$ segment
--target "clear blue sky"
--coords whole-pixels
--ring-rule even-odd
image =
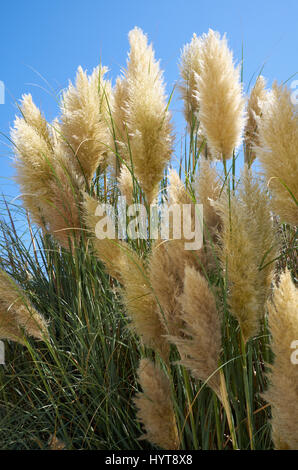
[[[53,119],[57,112],[57,106],[53,97],[39,87],[46,87],[42,80],[31,68],[39,72],[56,91],[67,85],[68,79],[73,79],[78,65],[90,70],[100,62],[110,67],[110,76],[114,81],[125,62],[128,49],[127,32],[135,26],[141,27],[153,44],[164,71],[169,92],[178,78],[178,61],[182,46],[190,40],[193,33],[201,34],[211,28],[227,34],[230,47],[234,50],[235,58],[240,62],[242,42],[244,46],[244,80],[247,85],[253,73],[258,73],[263,63],[267,62],[263,74],[268,78],[269,86],[274,79],[285,81],[298,70],[297,52],[298,48],[298,0],[158,0],[104,0],[11,0],[0,3],[1,26],[0,31],[0,54],[1,58],[0,77],[6,88],[6,100],[4,105],[0,105],[0,131],[8,135],[16,110],[14,100],[19,99],[24,92],[31,92],[35,101],[42,109],[49,120]],[[12,197],[18,195],[18,189],[11,180],[13,170],[10,166],[10,150],[7,146],[4,138],[0,135],[0,192]],[[184,128],[178,113],[182,105],[176,94],[172,103],[172,107],[180,134]]]

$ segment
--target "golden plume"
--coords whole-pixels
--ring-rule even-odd
[[[133,177],[130,170],[129,170],[127,166],[123,165],[120,172],[120,176],[118,177],[119,189],[121,193],[121,195],[125,197],[127,205],[129,205],[133,204],[133,198],[134,186]]]
[[[90,196],[86,193],[84,193],[84,200],[83,204],[84,212],[84,219],[91,238],[95,254],[104,264],[109,274],[113,277],[120,281],[121,279],[121,261],[122,251],[126,249],[126,243],[116,238],[114,240],[107,237],[101,239],[96,236],[96,226],[101,217],[96,215],[96,210],[100,202],[100,201]]]
[[[221,322],[218,314],[214,297],[205,278],[194,268],[187,266],[185,270],[184,288],[183,292],[179,298],[181,309],[180,317],[183,323],[182,331],[184,336],[174,337],[170,337],[170,341],[176,345],[181,357],[181,364],[187,368],[195,378],[207,383],[217,394],[220,398],[220,379],[217,371],[219,363],[221,348]]]
[[[194,33],[191,42],[185,45],[182,52],[180,60],[180,73],[183,81],[179,87],[184,103],[184,115],[189,127],[189,130],[193,128],[198,116],[197,115],[199,109],[198,105],[198,101],[196,97],[196,92],[198,92],[197,80],[196,79],[196,74],[200,74],[201,70],[202,50],[202,38],[196,36]]]
[[[191,42],[185,45],[182,51],[180,62],[180,72],[182,79],[179,89],[184,103],[184,114],[188,127],[188,131],[196,133],[196,142],[197,148],[204,149],[204,154],[207,158],[211,158],[207,148],[206,139],[202,132],[202,131],[199,121],[199,103],[197,98],[198,88],[197,75],[200,75],[201,70],[202,50],[202,38],[193,34]]]
[[[35,309],[26,297],[25,293],[22,290],[9,275],[2,270],[0,270],[0,338],[12,340],[25,345],[25,337],[24,333],[37,339],[42,340],[48,339],[49,337],[46,321],[43,318]]]
[[[131,47],[127,64],[127,69],[122,80],[117,82],[116,87],[115,114],[119,114],[116,118],[116,133],[122,142],[120,153],[127,163],[133,162],[134,174],[146,196],[149,205],[154,199],[158,191],[158,185],[163,176],[164,169],[170,159],[173,148],[173,142],[172,127],[166,101],[163,79],[159,64],[155,59],[152,47],[147,44],[147,38],[139,28],[134,28],[129,34],[129,41]]]
[[[232,53],[228,48],[227,42],[225,36],[221,39],[219,34],[210,29],[208,33],[202,36],[202,48],[201,52],[202,56],[200,73],[196,75],[198,91],[197,96],[199,108],[199,120],[203,135],[206,136],[208,148],[214,158],[222,158],[227,159],[231,157],[234,149],[238,147],[241,141],[243,129],[245,123],[244,114],[244,101],[240,79],[239,68],[234,67],[233,57]]]
[[[245,150],[244,154],[245,162],[251,165],[256,157],[254,148],[259,144],[257,129],[257,117],[260,117],[262,113],[261,109],[263,105],[267,98],[267,92],[265,88],[266,84],[266,81],[263,76],[259,76],[250,94],[247,105],[247,120],[245,130]]]
[[[125,241],[107,238],[100,239],[96,237],[96,225],[100,219],[96,214],[96,208],[100,202],[85,193],[84,205],[85,211],[85,222],[90,231],[95,254],[104,263],[109,274],[120,282],[122,286],[121,292],[126,309],[131,321],[131,328],[137,333],[144,344],[158,352],[167,361],[169,350],[169,346],[165,338],[166,331],[163,326],[159,318],[158,311],[159,307],[155,296],[152,291],[147,267],[143,259],[134,251],[130,247]]]
[[[220,222],[220,218],[213,205],[214,201],[218,200],[219,196],[220,196],[221,186],[219,178],[217,171],[215,167],[211,165],[210,161],[202,159],[200,163],[199,171],[196,178],[196,183],[195,187],[197,199],[197,202],[203,205],[203,215],[204,219],[205,227],[210,233],[212,236],[218,227]]]
[[[15,147],[15,159],[14,164],[17,171],[16,180],[19,184],[22,192],[22,197],[25,207],[29,212],[34,222],[56,238],[62,246],[69,248],[69,244],[79,237],[80,221],[80,210],[79,206],[81,199],[80,191],[84,186],[83,177],[75,171],[75,166],[65,153],[61,142],[59,130],[59,123],[55,121],[52,127],[48,126],[45,120],[33,102],[31,96],[25,95],[22,100],[20,107],[23,118],[16,117],[11,134]]]
[[[110,141],[110,116],[112,105],[112,91],[110,82],[104,79],[107,69],[106,67],[99,67],[95,68],[90,76],[79,67],[77,73],[76,82],[75,86],[70,82],[68,89],[64,92],[61,105],[60,130],[64,151],[74,163],[77,173],[82,174],[87,181],[90,181],[99,164],[103,168],[106,164],[106,160],[109,149],[108,144]]]
[[[143,392],[138,393],[135,399],[135,404],[138,410],[137,415],[138,420],[143,424],[146,432],[141,439],[146,439],[155,445],[167,450],[174,450],[179,449],[179,444],[178,433],[171,395],[171,387],[169,379],[161,369],[156,366],[148,359],[142,359],[138,368],[139,381],[142,388]]]
[[[127,312],[132,321],[131,326],[140,337],[144,344],[158,352],[163,359],[167,362],[169,353],[169,345],[166,339],[166,335],[167,331],[160,318],[159,313],[159,306],[158,301],[151,285],[147,266],[143,260],[138,254],[131,250],[127,249],[122,256],[120,269],[123,286],[123,291],[122,293]]]
[[[278,86],[275,82],[272,92],[262,107],[262,115],[258,120],[258,131],[259,145],[255,149],[257,155],[264,169],[267,182],[272,194],[272,207],[274,212],[280,216],[282,222],[298,225],[298,156],[297,152],[298,144],[298,115],[294,104],[291,100],[290,91],[286,87]]]
[[[268,296],[273,273],[276,244],[269,207],[269,201],[267,193],[252,177],[251,172],[246,169],[242,175],[241,187],[238,194],[233,193],[229,194],[225,193],[215,205],[222,219],[222,229],[220,233],[221,246],[217,249],[224,273],[227,269],[228,289],[228,300],[232,313],[238,320],[245,339],[247,340],[258,332],[260,320],[264,314],[264,304]]]
[[[270,384],[268,390],[263,397],[270,403],[272,411],[272,434],[275,448],[281,450],[298,450],[298,429],[297,425],[298,421],[298,374],[297,353],[295,356],[295,347],[297,351],[298,331],[298,291],[291,278],[291,273],[287,270],[281,276],[279,286],[275,286],[273,300],[268,303],[269,317],[269,326],[272,336],[272,350],[275,357],[269,376]]]
[[[152,244],[152,250],[149,260],[149,267],[150,279],[153,291],[158,300],[160,319],[164,326],[168,334],[176,336],[180,334],[182,323],[180,316],[181,307],[178,300],[183,290],[184,274],[186,266],[194,266],[198,269],[207,266],[207,260],[203,249],[197,250],[191,250],[185,249],[185,244],[186,240],[182,231],[180,239],[173,238],[174,220],[172,216],[169,220],[169,240],[163,240],[159,238]],[[187,204],[191,206],[191,219],[192,227],[194,223],[195,208],[191,198],[183,183],[180,179],[176,171],[169,171],[169,185],[168,192],[170,205],[176,204],[181,210],[180,214],[182,215],[182,205]],[[180,217],[178,223],[182,223]]]

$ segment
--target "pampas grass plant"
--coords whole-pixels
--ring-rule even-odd
[[[259,77],[247,100],[227,39],[212,30],[185,46],[180,60],[180,89],[188,131],[179,167],[173,168],[175,150],[173,125],[161,69],[146,35],[137,27],[129,33],[130,50],[126,68],[113,87],[106,66],[96,67],[90,75],[79,67],[76,80],[62,93],[58,117],[50,124],[29,95],[23,95],[11,134],[15,156],[14,166],[23,204],[2,200],[4,218],[0,227],[0,338],[5,338],[6,364],[0,367],[0,446],[4,449],[194,450],[257,449],[297,449],[297,365],[290,361],[298,340],[296,239],[298,162],[297,157],[297,118],[286,87],[275,85],[266,92],[264,79]],[[182,231],[180,240],[175,238],[175,216],[168,217],[168,237],[151,237],[152,219],[146,213],[145,238],[135,238],[129,230],[125,236],[98,233],[100,227],[120,224],[119,195],[126,197],[126,203],[156,204],[158,226],[165,203],[176,204],[182,213],[185,204],[189,205],[190,228],[195,226],[196,204],[203,204],[203,243],[199,249],[186,250],[187,234]],[[102,202],[114,210],[104,214],[97,209]],[[244,155],[245,165],[238,173],[236,165]],[[20,233],[18,221],[25,223],[28,231]],[[254,160],[260,160],[261,172],[254,171]],[[132,218],[126,213],[125,222],[128,227]]]

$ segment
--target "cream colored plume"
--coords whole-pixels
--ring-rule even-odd
[[[221,185],[217,171],[215,167],[211,165],[210,161],[202,159],[200,165],[198,173],[196,177],[196,183],[195,187],[196,193],[196,198],[198,203],[203,205],[203,212],[204,222],[211,235],[219,225],[220,221],[219,215],[214,208],[213,202],[219,199],[221,189]]]
[[[164,170],[171,157],[173,146],[172,126],[165,96],[165,89],[159,64],[155,59],[152,47],[147,44],[147,38],[138,27],[129,32],[130,51],[126,69],[122,82],[118,80],[116,87],[115,112],[118,131],[118,139],[121,140],[120,151],[121,155],[129,164],[132,158],[134,174],[146,196],[149,204],[154,200],[158,191],[158,185],[162,178]],[[119,123],[119,118],[124,121]]]
[[[130,327],[137,333],[144,344],[158,352],[167,361],[169,350],[169,346],[165,338],[166,331],[160,320],[158,312],[159,308],[155,295],[153,294],[149,278],[148,270],[143,260],[129,246],[125,241],[107,238],[101,239],[97,238],[95,233],[96,225],[100,219],[95,213],[99,202],[85,193],[84,201],[85,217],[86,224],[90,231],[94,250],[99,259],[104,263],[109,274],[120,282],[122,286],[121,292],[126,309],[131,321]]]
[[[205,278],[195,269],[188,266],[185,269],[184,290],[179,299],[181,307],[180,317],[183,323],[183,336],[175,337],[171,337],[170,341],[174,343],[177,347],[181,358],[181,364],[191,371],[191,373],[195,378],[207,383],[220,397],[220,383],[218,370],[221,348],[221,321],[217,311],[215,299],[211,291]]]
[[[121,195],[125,197],[126,199],[126,203],[129,205],[133,204],[133,199],[134,185],[133,178],[131,172],[128,168],[127,166],[123,165],[121,169],[120,175],[118,179],[119,187]]]
[[[191,42],[185,45],[182,52],[180,62],[180,72],[182,80],[179,87],[181,96],[184,103],[184,114],[188,127],[188,131],[191,133],[195,133],[196,143],[197,148],[200,149],[200,153],[204,154],[206,158],[210,158],[210,154],[208,151],[206,139],[202,132],[199,120],[199,103],[197,98],[198,88],[197,75],[200,75],[201,70],[202,50],[202,38],[193,34]]]
[[[244,151],[245,162],[251,164],[255,160],[256,156],[254,148],[259,144],[257,129],[257,117],[260,117],[262,113],[262,107],[267,99],[268,93],[265,88],[266,84],[266,81],[263,76],[259,76],[256,81],[255,85],[252,90],[249,97],[247,105],[247,120],[245,130],[245,153]]]
[[[112,164],[116,169],[122,167],[122,159],[126,159],[128,164],[130,160],[130,156],[128,155],[129,145],[129,141],[128,130],[126,122],[126,111],[128,100],[128,84],[127,80],[123,77],[117,77],[116,84],[113,90],[113,101],[114,105],[113,112],[113,117],[115,140],[115,154],[112,158]]]
[[[272,207],[274,212],[280,216],[282,222],[298,225],[298,154],[297,150],[298,146],[298,115],[294,104],[291,100],[290,91],[286,87],[278,86],[275,82],[272,92],[262,108],[262,115],[258,120],[258,130],[259,146],[255,148],[256,154],[262,165],[264,170],[268,186],[272,193]]]
[[[178,298],[182,291],[183,287],[183,268],[186,261],[184,256],[183,249],[174,242],[169,242],[162,240],[157,240],[152,247],[152,252],[149,261],[149,270],[150,280],[154,294],[158,300],[157,311],[165,332],[164,334],[171,335],[179,335],[182,324],[180,317],[180,306],[178,302]],[[175,256],[179,256],[176,261]]]
[[[65,151],[73,161],[77,172],[83,175],[88,182],[93,177],[98,165],[105,166],[108,151],[108,147],[111,140],[110,122],[111,120],[109,106],[112,108],[112,95],[110,82],[104,79],[107,69],[106,67],[99,67],[95,68],[90,76],[79,67],[78,69],[75,86],[70,82],[68,89],[64,92],[61,107],[61,120],[60,129]]]
[[[50,192],[50,198],[42,207],[43,216],[46,223],[45,228],[65,249],[73,249],[74,244],[79,240],[81,233],[82,226],[81,207],[81,191],[84,187],[84,179],[73,170],[72,165],[68,165],[62,161],[57,159],[57,163],[55,166],[53,178],[49,186]]]
[[[95,233],[96,225],[100,219],[95,213],[99,202],[85,193],[84,198],[85,220],[86,224],[90,231],[94,250],[99,259],[104,263],[109,274],[116,279],[122,284],[122,288],[121,292],[126,309],[131,321],[130,327],[137,333],[144,344],[158,352],[167,361],[169,350],[169,346],[165,338],[166,332],[159,318],[158,311],[158,304],[154,295],[151,287],[147,268],[143,260],[129,246],[125,241],[107,238],[101,239],[97,238]]]
[[[269,207],[269,200],[266,191],[261,188],[257,181],[253,180],[251,173],[247,169],[242,176],[241,187],[238,194],[224,194],[215,205],[222,220],[222,229],[220,233],[221,245],[218,249],[218,255],[228,281],[228,301],[233,315],[238,319],[243,336],[246,340],[258,333],[260,321],[264,314],[264,304],[268,296],[273,273],[276,244]]]
[[[150,280],[153,291],[158,300],[160,319],[168,335],[178,336],[181,332],[182,322],[180,315],[181,310],[181,306],[178,300],[183,290],[185,266],[194,266],[199,270],[203,265],[206,269],[207,260],[203,249],[194,251],[185,249],[185,244],[186,240],[183,231],[181,239],[173,239],[173,228],[174,220],[170,217],[169,224],[169,240],[157,239],[152,246],[152,251],[149,260],[149,268]],[[192,225],[194,214],[194,205],[183,183],[175,170],[169,171],[169,186],[168,190],[169,200],[169,204],[176,204],[180,206],[182,215],[182,204],[191,204],[192,208]]]
[[[160,238],[155,241],[152,246],[152,251],[149,260],[149,267],[150,279],[153,291],[158,300],[160,319],[168,335],[179,335],[181,329],[180,306],[178,299],[183,290],[183,283],[185,266],[189,265],[196,266],[201,259],[201,252],[189,250],[185,250],[185,240],[183,231],[181,231],[181,239],[177,239],[173,238],[175,221],[172,215],[169,219],[169,240],[164,240]],[[170,205],[180,205],[181,215],[183,212],[182,204],[190,204],[192,207],[192,218],[194,215],[193,206],[191,198],[179,176],[175,170],[169,170],[169,177],[168,196]],[[181,223],[180,217],[178,223]]]
[[[231,157],[234,149],[240,145],[245,122],[244,115],[244,109],[245,103],[242,94],[242,87],[240,81],[239,67],[235,69],[234,65],[232,52],[229,50],[225,36],[221,39],[219,33],[209,30],[208,34],[202,35],[202,50],[201,69],[200,73],[196,75],[198,91],[197,95],[199,108],[199,120],[203,135],[206,136],[208,148],[214,158],[222,158],[227,159]]]
[[[143,344],[157,351],[166,362],[169,354],[169,345],[166,339],[167,331],[159,316],[159,304],[151,285],[148,269],[143,259],[136,253],[129,249],[122,252],[120,269],[121,275],[121,281],[123,285],[123,298],[128,314],[131,319],[131,326],[136,332],[142,340]]]
[[[142,359],[138,368],[139,381],[142,388],[143,392],[138,393],[135,399],[135,404],[138,410],[137,415],[138,420],[143,424],[146,432],[142,438],[163,449],[170,450],[175,450],[179,448],[179,444],[178,433],[171,395],[171,386],[168,378],[162,370],[156,366],[148,359]]]
[[[193,201],[192,200],[189,193],[187,191],[184,184],[180,178],[176,170],[170,169],[169,172],[168,176],[169,182],[168,188],[169,200],[169,204],[189,204]]]
[[[15,159],[14,164],[17,171],[16,180],[20,186],[24,205],[29,212],[34,222],[41,226],[46,231],[54,236],[62,246],[69,248],[69,243],[79,236],[80,222],[80,192],[84,185],[84,178],[76,172],[74,163],[64,151],[60,136],[60,126],[58,120],[54,121],[53,126],[48,126],[44,118],[33,102],[30,95],[24,95],[19,109],[24,117],[16,117],[11,134],[14,143]]]
[[[240,200],[243,205],[243,216],[249,237],[254,242],[256,263],[258,267],[258,282],[256,286],[256,294],[258,301],[258,311],[261,319],[263,317],[265,304],[270,294],[275,268],[275,260],[278,255],[278,243],[276,230],[273,223],[270,208],[270,200],[267,188],[263,184],[258,178],[254,176],[251,170],[245,165],[242,175],[242,180],[239,186],[239,192]]]
[[[182,52],[180,62],[180,73],[182,78],[182,82],[180,86],[180,92],[184,102],[184,114],[190,130],[194,127],[194,126],[198,117],[197,115],[199,108],[198,101],[196,95],[198,91],[198,86],[196,78],[196,74],[200,75],[201,71],[202,49],[202,38],[196,36],[194,33],[191,42],[185,45]]]
[[[22,102],[21,109],[22,115],[28,125],[35,129],[39,135],[43,138],[49,147],[50,149],[52,146],[50,135],[50,131],[46,120],[37,107],[33,102],[31,94],[24,94],[22,97]]]
[[[49,338],[49,336],[46,322],[30,303],[25,294],[9,275],[2,270],[0,270],[0,339],[9,339],[25,345],[25,334],[40,340],[44,340]]]
[[[298,373],[297,356],[295,349],[297,350],[298,332],[298,290],[292,281],[290,272],[286,271],[281,277],[279,286],[274,289],[273,301],[268,304],[269,316],[269,326],[272,336],[272,349],[275,358],[269,374],[270,385],[268,390],[265,394],[265,399],[270,403],[272,411],[272,434],[275,448],[281,450],[298,450]]]
[[[16,181],[20,186],[25,207],[29,210],[35,222],[42,226],[42,212],[41,207],[42,203],[51,197],[49,186],[51,179],[53,154],[50,146],[43,136],[45,130],[43,121],[39,115],[40,119],[35,119],[33,128],[24,118],[16,117],[13,128],[11,132],[11,137],[14,144],[15,159],[14,164],[17,170]],[[26,114],[30,114],[28,109],[31,102],[32,104],[32,115],[35,116],[36,107],[28,97],[24,97]],[[36,128],[39,121],[41,128]]]
[[[126,243],[121,241],[121,240],[105,238],[101,239],[96,237],[96,226],[101,218],[96,215],[96,210],[100,202],[100,201],[90,196],[86,193],[84,193],[84,200],[83,204],[84,212],[84,218],[87,228],[89,231],[96,256],[103,262],[109,274],[113,277],[120,281],[121,279],[121,262],[122,250],[126,250]]]

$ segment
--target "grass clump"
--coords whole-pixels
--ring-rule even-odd
[[[297,117],[286,89],[275,85],[272,92],[265,90],[265,79],[258,79],[248,102],[248,121],[240,74],[226,40],[213,31],[193,40],[182,50],[180,87],[187,124],[186,147],[177,172],[169,168],[174,160],[173,127],[160,67],[144,33],[136,27],[129,35],[131,49],[123,76],[114,85],[105,79],[106,67],[97,67],[90,76],[79,67],[77,79],[62,96],[59,117],[50,125],[28,95],[23,97],[12,133],[17,179],[22,191],[22,207],[3,201],[3,218],[0,229],[0,334],[6,345],[6,364],[0,367],[0,444],[3,449],[104,449],[122,450],[145,449],[291,449],[297,446],[297,420],[285,405],[298,402],[296,367],[291,361],[298,326],[296,226],[297,218]],[[152,235],[161,223],[161,214],[167,203],[174,205],[181,216],[188,207],[188,230],[193,238],[196,223],[201,222],[202,246],[185,249],[192,240],[184,229],[176,238],[177,222],[174,212],[169,216],[166,237]],[[241,172],[235,170],[242,155],[239,145],[244,144],[245,165]],[[264,175],[254,171],[255,160],[263,165]],[[137,219],[131,203],[145,216]],[[203,219],[198,218],[198,204],[203,204]],[[279,168],[283,168],[281,184],[277,183]],[[21,234],[18,219],[27,226]],[[155,205],[155,220],[148,209]],[[119,200],[125,195],[127,205]],[[126,227],[125,235],[118,228]]]

